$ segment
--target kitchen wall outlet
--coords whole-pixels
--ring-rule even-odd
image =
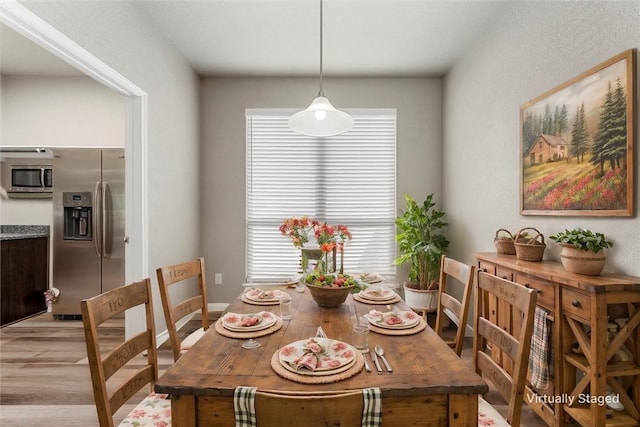
[[[215,273],[214,278],[214,284],[217,285],[221,285],[222,283],[222,274],[220,273]]]

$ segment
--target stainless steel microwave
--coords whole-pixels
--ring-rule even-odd
[[[9,198],[52,198],[53,190],[53,172],[51,159],[34,157],[7,157],[3,156],[2,167],[2,184]]]

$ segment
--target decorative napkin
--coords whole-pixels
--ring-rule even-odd
[[[541,390],[546,389],[549,385],[550,367],[549,369],[550,353],[550,327],[547,318],[547,311],[536,306],[535,310],[534,323],[531,342],[531,346],[529,362],[529,367],[531,374],[531,383],[534,388]]]
[[[258,387],[237,386],[234,392],[234,411],[236,424],[236,427],[256,427],[257,424],[255,408],[255,396],[257,388]]]
[[[295,360],[294,365],[295,369],[299,370],[306,369],[312,371],[316,369],[318,363],[318,359],[317,355],[311,352],[307,352],[296,361]]]
[[[309,340],[304,344],[305,350],[304,354],[300,358],[295,360],[293,365],[296,370],[306,369],[314,372],[317,367],[318,363],[318,358],[321,353],[325,352],[325,350],[318,342],[315,338],[309,338]]]
[[[382,402],[382,397],[380,388],[374,387],[376,388],[367,388],[363,389],[364,408],[362,418],[362,427],[382,427],[382,414],[381,410]]]

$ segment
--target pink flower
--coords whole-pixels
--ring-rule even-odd
[[[342,243],[347,240],[351,240],[351,234],[346,225],[330,225],[325,222],[323,223],[317,220],[311,219],[305,216],[295,217],[285,219],[279,226],[280,233],[290,237],[293,243],[294,247],[303,247],[309,240],[309,236],[313,234],[321,248],[325,252],[331,252],[337,245],[343,251]]]
[[[282,349],[281,352],[284,356],[290,356],[290,355],[295,353],[296,349],[292,346],[287,346]]]

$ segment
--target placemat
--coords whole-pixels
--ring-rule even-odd
[[[283,320],[279,317],[275,324],[265,329],[255,331],[247,332],[237,332],[226,329],[223,324],[220,318],[215,324],[215,330],[221,335],[231,338],[245,339],[254,338],[265,336],[277,331],[283,326]]]
[[[401,301],[401,298],[397,293],[394,298],[386,301],[378,301],[367,299],[361,296],[360,296],[358,292],[357,294],[352,294],[353,299],[364,304],[379,305],[393,304]]]
[[[248,298],[247,298],[245,294],[242,294],[241,299],[244,302],[252,305],[269,306],[275,305],[279,305],[279,301],[255,301]]]
[[[288,370],[281,365],[279,358],[279,350],[273,354],[271,361],[271,367],[277,374],[286,379],[296,382],[306,384],[326,384],[340,381],[351,377],[359,373],[364,368],[364,360],[363,356],[360,352],[356,352],[356,359],[354,365],[345,371],[336,374],[323,376],[310,376],[297,374]]]
[[[404,329],[391,329],[379,327],[374,325],[370,323],[369,325],[370,331],[378,333],[384,335],[391,335],[396,336],[411,335],[420,332],[426,328],[427,322],[420,316],[418,324],[410,328]]]

